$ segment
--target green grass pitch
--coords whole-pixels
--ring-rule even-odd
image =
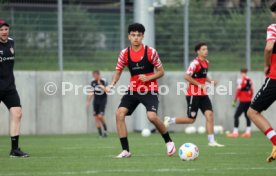
[[[129,135],[130,148],[133,155],[130,159],[113,159],[111,158],[120,152],[120,148],[119,141],[116,134],[112,134],[106,139],[98,139],[95,134],[79,135],[21,136],[21,145],[24,151],[30,152],[31,158],[9,158],[8,156],[10,145],[9,137],[5,136],[0,136],[0,176],[72,176],[102,175],[113,176],[162,176],[164,175],[169,176],[184,175],[193,176],[212,176],[216,175],[231,176],[261,176],[259,175],[270,176],[275,175],[276,171],[276,162],[268,164],[265,159],[271,150],[271,143],[259,132],[255,132],[251,138],[243,139],[242,138],[232,139],[227,138],[223,135],[218,135],[217,140],[227,146],[224,148],[211,148],[207,146],[206,135],[186,135],[183,133],[172,133],[171,135],[178,147],[185,142],[191,142],[195,144],[199,147],[200,153],[198,161],[180,161],[178,154],[170,158],[166,156],[163,140],[158,134],[154,134],[149,137],[145,138],[135,132]]]

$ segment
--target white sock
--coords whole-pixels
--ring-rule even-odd
[[[176,117],[170,117],[169,124],[175,124],[176,122]]]
[[[233,130],[233,133],[238,133],[238,128],[235,127]]]
[[[251,127],[247,127],[245,132],[247,133],[251,133]]]
[[[214,134],[210,134],[209,133],[208,138],[209,143],[214,143],[215,141],[215,139]]]

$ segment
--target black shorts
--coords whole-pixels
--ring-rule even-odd
[[[99,100],[95,99],[93,102],[93,104],[94,116],[99,115],[104,115],[105,111],[105,109],[107,101],[108,100],[104,99]]]
[[[276,80],[275,80],[268,78],[267,78],[261,88],[257,93],[254,98],[250,106],[250,107],[258,112],[261,112],[267,109],[276,99]]]
[[[198,109],[200,109],[201,110],[203,114],[208,110],[213,111],[211,102],[208,96],[186,96],[187,104],[187,114],[189,118],[191,118],[195,119],[197,117]]]
[[[156,112],[157,114],[159,102],[158,98],[158,94],[159,93],[155,92],[154,93],[150,92],[140,94],[136,92],[129,92],[128,90],[127,94],[122,97],[121,102],[119,106],[119,108],[122,107],[124,107],[128,109],[128,111],[127,115],[131,115],[138,105],[141,103],[146,107],[147,112]]]
[[[13,107],[21,107],[20,98],[16,89],[11,89],[13,90],[1,91],[0,92],[0,103],[3,102],[6,106],[9,109]]]

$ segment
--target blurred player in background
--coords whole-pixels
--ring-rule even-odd
[[[109,88],[112,88],[117,82],[119,80],[122,73],[123,69],[127,66],[131,75],[129,90],[122,98],[119,106],[116,113],[116,119],[117,129],[123,151],[115,158],[127,158],[131,156],[127,135],[127,131],[125,122],[125,118],[127,115],[131,115],[138,105],[141,103],[146,107],[147,112],[147,116],[151,123],[153,123],[158,130],[162,136],[166,144],[167,150],[167,155],[172,156],[176,151],[175,146],[167,130],[164,125],[160,119],[157,115],[158,106],[159,102],[158,97],[158,86],[157,79],[164,75],[164,70],[161,62],[158,55],[157,51],[155,49],[145,45],[142,42],[144,35],[145,29],[143,25],[138,23],[135,23],[128,26],[128,39],[130,40],[131,46],[121,51],[121,53],[119,56],[115,74],[114,74],[112,82]],[[156,69],[156,72],[153,70]]]
[[[186,95],[187,105],[188,103],[187,110],[187,117],[172,117],[166,116],[164,122],[164,123],[167,128],[172,124],[191,124],[195,122],[199,108],[204,115],[206,119],[206,125],[208,136],[209,146],[214,147],[221,147],[225,146],[220,144],[215,141],[214,132],[214,121],[212,105],[210,100],[207,94],[206,82],[207,82],[215,86],[217,82],[207,77],[209,62],[206,58],[208,54],[208,49],[207,44],[202,42],[203,43],[198,43],[195,47],[195,51],[198,55],[191,63],[185,75],[185,79],[189,82],[189,86]]]
[[[241,71],[241,75],[239,79],[237,80],[237,84],[236,95],[232,106],[235,107],[236,107],[237,100],[239,103],[234,116],[234,128],[232,132],[228,134],[227,133],[227,137],[238,137],[239,135],[239,130],[238,132],[239,124],[239,117],[240,117],[242,113],[244,113],[246,120],[247,127],[245,132],[240,136],[245,137],[250,137],[251,135],[251,122],[248,116],[247,115],[247,110],[249,109],[251,102],[251,101],[253,94],[252,81],[247,75],[247,68],[242,68]]]
[[[265,66],[264,71],[267,78],[266,78],[265,82],[254,98],[247,113],[250,118],[255,125],[264,133],[271,142],[273,146],[271,155],[267,159],[268,162],[271,162],[276,159],[276,132],[268,121],[261,113],[262,111],[267,110],[276,99],[276,47],[275,43],[276,37],[276,24],[270,24],[267,29],[267,39],[265,48],[264,53]],[[271,5],[270,9],[272,13],[273,18],[276,18],[276,1]]]
[[[107,83],[105,79],[101,78],[100,73],[98,70],[92,72],[92,76],[94,80],[91,82],[91,86],[92,90],[91,93],[90,91],[87,97],[87,101],[86,105],[87,111],[90,106],[91,101],[93,96],[94,96],[93,104],[93,108],[95,119],[97,129],[100,137],[107,137],[107,128],[104,117],[105,109],[107,101],[107,97],[106,90]],[[103,132],[102,130],[103,127]]]
[[[19,148],[19,142],[20,126],[22,115],[22,110],[20,100],[20,98],[16,89],[15,80],[13,71],[15,54],[14,47],[14,43],[13,39],[9,38],[9,26],[7,22],[0,20],[0,103],[3,102],[9,110],[11,117],[10,125],[11,147],[10,157],[26,157],[30,156]]]

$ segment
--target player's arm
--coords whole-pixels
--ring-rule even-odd
[[[186,73],[185,72],[184,78],[185,80],[192,84],[202,88],[203,87],[205,87],[205,85],[200,83],[193,78],[192,77],[192,76]]]
[[[116,84],[119,80],[121,76],[123,70],[116,70],[114,74],[110,85],[105,88],[106,92],[108,92],[113,88],[114,88]]]
[[[267,40],[266,45],[264,51],[265,67],[265,71],[264,69],[266,76],[269,72],[271,61],[271,57],[275,41],[276,40]]]
[[[92,89],[89,89],[87,92],[86,106],[87,110],[88,109],[92,100],[94,93]]]
[[[206,81],[211,84],[215,86],[217,85],[217,81],[212,79],[208,77],[207,77]]]
[[[106,81],[103,85],[101,81],[98,82],[99,88],[101,88],[106,94],[108,92],[107,85]]]
[[[164,70],[163,66],[159,66],[161,67],[156,68],[156,72],[154,74],[150,75],[147,76],[143,74],[141,75],[139,75],[139,80],[143,81],[144,82],[150,81],[151,80],[155,80],[161,78],[164,74]]]

